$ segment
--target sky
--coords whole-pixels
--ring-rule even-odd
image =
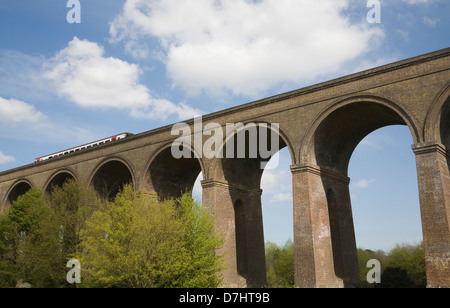
[[[448,47],[450,40],[450,4],[448,0],[385,0],[380,2],[380,15],[373,15],[366,0],[80,0],[80,15],[68,0],[0,0],[0,172],[31,163],[34,158],[123,132],[138,133],[271,96]],[[362,141],[353,154],[349,169],[351,195],[357,245],[362,248],[387,250],[402,242],[415,243],[422,239],[415,160],[411,149],[412,137],[407,128],[392,126],[375,131]],[[280,152],[280,164],[275,170],[265,170],[262,180],[265,240],[281,245],[293,238],[292,195],[289,152],[285,149]],[[380,17],[380,22],[370,23],[367,16]],[[70,21],[79,16],[79,23]]]

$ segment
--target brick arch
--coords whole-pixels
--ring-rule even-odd
[[[104,198],[112,200],[123,187],[124,185],[129,183],[135,185],[136,182],[132,166],[127,160],[121,157],[115,156],[106,159],[99,163],[92,173],[89,180],[90,185]]]
[[[6,197],[3,203],[3,208],[1,212],[2,212],[8,208],[17,198],[24,194],[29,190],[33,188],[34,186],[29,180],[25,179],[19,179],[12,185],[11,186],[6,195]]]
[[[445,145],[449,150],[450,148],[450,82],[447,86],[442,89],[436,97],[426,117],[423,132],[425,142],[437,142]]]
[[[262,125],[267,125],[266,127],[272,131],[274,131],[270,123],[263,121],[248,121],[241,123],[245,126],[238,129],[238,130],[228,134],[225,132],[223,140],[220,146],[224,157],[216,159],[212,162],[211,175],[214,178],[222,178],[228,181],[233,181],[232,172],[226,173],[226,161],[229,161],[230,166],[235,166],[231,169],[236,169],[236,164],[241,164],[243,168],[251,167],[252,169],[260,171],[254,181],[248,181],[256,184],[253,187],[259,189],[261,177],[264,170],[261,166],[261,163],[269,161],[259,158],[260,157],[253,159],[248,157],[248,153],[245,154],[247,158],[243,159],[237,158],[236,147],[236,138],[234,138],[235,146],[235,158],[226,158],[226,149],[227,143],[241,131],[244,130],[246,125],[253,123],[258,128]],[[279,150],[287,147],[289,151],[292,163],[294,164],[295,160],[295,152],[291,141],[286,133],[282,130],[282,123],[278,123],[280,127],[278,128],[279,144]],[[270,138],[269,133],[266,138]]]
[[[61,169],[52,174],[45,185],[44,186],[44,192],[47,193],[51,192],[52,188],[55,186],[62,187],[62,186],[68,179],[78,180],[78,179],[74,173],[74,172],[68,169]]]
[[[417,128],[416,121],[410,112],[389,100],[380,97],[369,95],[364,95],[345,99],[334,104],[318,116],[312,123],[303,139],[299,155],[301,164],[313,165],[325,168],[346,177],[349,161],[354,150],[361,140],[375,130],[390,125],[404,125],[408,126],[411,132],[414,143],[418,143],[422,139]]]
[[[156,150],[147,163],[145,170],[144,187],[146,191],[156,194],[162,199],[178,198],[183,192],[192,190],[196,179],[202,171],[205,179],[207,175],[203,160],[199,158],[200,156],[191,145],[191,158],[182,158],[178,159],[174,158],[171,152],[172,142],[163,145]]]

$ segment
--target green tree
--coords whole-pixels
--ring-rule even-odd
[[[59,225],[59,234],[62,240],[62,253],[67,259],[71,259],[76,254],[76,250],[80,242],[80,232],[85,226],[87,220],[101,205],[101,200],[96,192],[90,187],[75,180],[68,180],[61,187],[55,186],[47,197],[47,202],[55,215]]]
[[[277,244],[270,242],[266,243],[266,267],[268,286],[271,287],[281,287],[285,288],[294,286],[294,243],[289,239],[281,249]]]
[[[0,279],[2,286],[13,287],[17,281],[27,282],[36,287],[56,287],[61,285],[63,276],[61,262],[60,243],[58,235],[58,223],[50,208],[47,206],[42,198],[42,192],[38,189],[34,188],[18,198],[11,206],[7,214],[0,218],[0,254],[1,258],[0,267]]]
[[[276,269],[276,264],[280,252],[280,248],[276,243],[270,242],[265,243],[266,264],[267,282],[269,287],[276,287],[280,285],[279,280]]]
[[[396,267],[387,267],[383,272],[381,276],[381,284],[375,287],[382,288],[411,288],[416,287],[414,283],[410,278],[406,270]]]
[[[172,201],[159,202],[152,196],[134,190],[131,186],[127,185],[117,196],[115,200],[106,204],[93,214],[82,233],[80,249],[78,258],[82,265],[83,286],[106,287],[217,287],[220,282],[218,275],[222,268],[221,257],[215,254],[215,250],[220,246],[221,242],[214,232],[214,223],[191,198],[185,195],[176,202]]]
[[[359,266],[360,278],[361,285],[359,286],[366,288],[375,287],[375,285],[367,283],[367,273],[373,268],[368,268],[367,265],[368,261],[374,259],[380,261],[381,265],[381,272],[385,267],[387,257],[385,252],[381,250],[376,251],[365,249],[357,249],[357,254]]]
[[[407,285],[411,285],[410,280],[413,287],[426,287],[426,278],[425,259],[423,245],[422,243],[417,245],[402,244],[398,244],[389,252],[388,257],[387,266],[393,268],[399,269],[404,271],[408,278]]]
[[[186,229],[183,237],[185,255],[184,258],[184,266],[178,287],[193,288],[218,287],[221,282],[219,273],[224,269],[224,257],[217,254],[217,250],[223,245],[223,238],[215,232],[214,219],[211,214],[202,208],[200,202],[193,200],[191,192],[187,192],[180,197],[176,202],[181,219]]]
[[[294,243],[290,240],[288,240],[281,250],[279,254],[278,259],[276,263],[276,270],[278,275],[280,279],[281,285],[285,287],[294,287]]]

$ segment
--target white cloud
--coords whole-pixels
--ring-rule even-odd
[[[42,122],[47,119],[45,115],[38,111],[37,111],[35,107],[22,101],[14,99],[7,99],[0,97],[0,123],[13,125],[22,124],[37,124]]]
[[[290,181],[291,181],[291,177],[286,170],[265,170],[261,180],[261,187],[264,193],[271,196],[269,202],[274,203],[279,202],[292,201],[292,191]]]
[[[432,27],[430,28],[435,28],[438,23],[440,22],[440,18],[432,18],[425,16],[423,18],[423,23],[427,26]]]
[[[276,193],[278,194],[274,194],[270,201],[271,202],[281,202],[292,201],[293,199],[292,193]]]
[[[440,0],[401,0],[404,2],[408,4],[413,5],[427,4],[438,1]]]
[[[354,189],[361,189],[369,187],[372,184],[376,182],[376,180],[374,179],[366,180],[368,179],[363,179],[358,181],[352,185],[350,186]]]
[[[184,104],[177,105],[167,100],[153,98],[148,88],[139,81],[141,70],[138,65],[129,63],[119,59],[105,56],[104,49],[96,43],[85,40],[81,40],[75,37],[66,48],[60,51],[49,61],[45,65],[44,77],[54,82],[57,92],[83,108],[112,108],[129,110],[132,116],[144,118],[154,118],[165,119],[169,116],[174,115],[181,119],[186,119],[200,113],[200,112]]]
[[[406,31],[400,29],[396,29],[396,32],[402,37],[403,41],[408,42],[409,42],[409,33]]]
[[[135,50],[135,54],[145,56],[150,53],[149,48],[145,43],[147,38],[157,39],[160,44],[157,48],[153,40],[151,53],[166,63],[167,71],[175,86],[180,86],[188,92],[197,93],[203,90],[215,93],[227,90],[234,94],[254,95],[286,82],[310,81],[321,75],[336,72],[346,61],[353,60],[375,47],[384,34],[378,27],[371,27],[365,22],[353,25],[342,12],[349,7],[349,0],[261,0],[257,1],[241,0],[199,0],[193,1],[183,0],[127,0],[120,15],[113,20],[110,27],[111,41],[116,42],[123,41],[129,50]]]
[[[15,158],[12,156],[6,155],[0,151],[0,164],[5,164],[13,162],[15,162]]]

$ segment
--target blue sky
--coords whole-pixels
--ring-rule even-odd
[[[369,11],[366,0],[229,0],[225,1],[209,0],[81,0],[81,23],[68,24],[66,0],[0,0],[0,172],[33,162],[34,158],[121,132],[139,133],[188,119],[194,115],[205,114],[385,64],[448,47],[450,39],[450,3],[446,0],[403,0],[381,1],[381,23],[370,24],[365,17]],[[388,127],[370,134],[357,148],[350,163],[351,194],[358,247],[389,250],[395,243],[421,241],[421,230],[414,156],[411,150],[412,137],[406,127]],[[279,168],[265,171],[263,181],[263,210],[266,239],[281,244],[292,237],[292,200],[289,153],[283,149]]]

